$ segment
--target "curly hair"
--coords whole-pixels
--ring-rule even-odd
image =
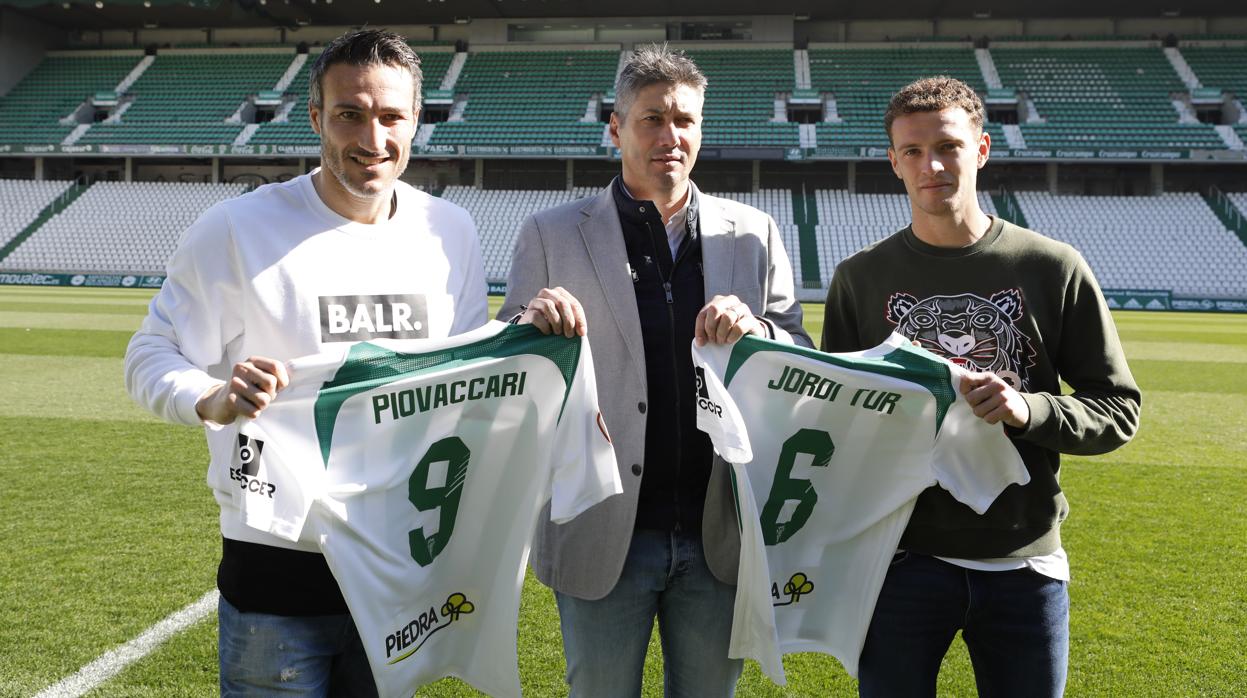
[[[969,116],[972,126],[981,134],[985,120],[985,110],[982,100],[969,85],[957,79],[947,76],[934,76],[917,80],[904,87],[891,98],[884,119],[884,124],[890,143],[892,138],[892,124],[897,117],[902,115],[923,112],[935,112],[950,108],[963,108]]]

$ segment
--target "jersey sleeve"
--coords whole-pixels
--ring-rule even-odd
[[[240,508],[244,525],[292,541],[300,539],[313,502],[324,495],[327,486],[326,463],[320,449],[314,413],[318,391],[324,380],[342,360],[341,352],[326,353],[300,358],[286,364],[292,383],[254,420],[240,420],[238,447],[230,467],[231,477],[242,491]]]
[[[694,342],[691,350],[697,384],[697,425],[700,430],[708,434],[716,451],[729,463],[747,463],[753,460],[752,448],[741,412],[723,382],[732,347],[718,344],[710,344],[700,347]]]
[[[551,520],[557,523],[569,521],[587,509],[610,496],[623,493],[623,489],[611,440],[599,408],[595,372],[588,338],[580,338],[581,348],[577,367],[565,400],[552,443],[553,464],[550,484]]]
[[[739,514],[741,543],[736,592],[729,646],[729,657],[754,659],[762,672],[778,685],[787,685],[781,656],[777,625],[771,594],[771,578],[757,506],[747,468],[742,464],[732,464],[732,486]]]
[[[1005,434],[1003,424],[992,425],[976,416],[960,393],[960,382],[966,371],[952,364],[952,383],[957,397],[947,412],[937,436],[932,456],[932,465],[938,483],[956,498],[979,514],[983,514],[1004,489],[1013,484],[1023,485],[1029,482],[1030,476],[1017,450]]]

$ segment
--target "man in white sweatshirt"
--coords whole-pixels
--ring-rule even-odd
[[[354,625],[338,587],[314,541],[289,542],[244,526],[238,507],[243,492],[256,484],[254,460],[263,445],[238,434],[236,418],[257,416],[287,383],[284,360],[320,351],[326,344],[381,338],[439,338],[461,333],[487,322],[486,288],[475,226],[466,211],[398,181],[407,164],[420,106],[421,78],[419,59],[400,35],[364,29],[333,40],[318,57],[311,71],[309,106],[312,127],[321,137],[321,168],[287,182],[272,184],[210,208],[185,232],[168,266],[168,278],[126,351],[126,388],[137,402],[168,421],[205,427],[211,460],[207,479],[220,506],[223,553],[218,571],[220,686],[223,696],[289,691],[305,695],[376,695],[376,689]]]

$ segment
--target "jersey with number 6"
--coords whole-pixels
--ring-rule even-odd
[[[784,683],[780,652],[818,651],[836,656],[851,675],[856,676],[859,656],[884,577],[919,493],[937,483],[981,514],[1009,484],[1029,482],[1029,474],[1002,428],[977,419],[959,394],[960,369],[894,335],[876,349],[850,354],[828,354],[747,336],[732,346],[712,345],[692,348],[698,379],[698,426],[709,434],[719,453],[731,464],[741,526],[741,558],[730,650],[731,656],[753,658],[774,681]]]
[[[241,426],[237,461],[245,524],[294,541],[307,525],[321,548],[349,606],[382,696],[412,695],[419,686],[445,676],[457,676],[492,696],[520,696],[515,635],[520,594],[532,531],[543,503],[550,500],[552,520],[563,522],[622,489],[610,440],[598,410],[595,378],[588,339],[541,335],[535,328],[493,322],[476,331],[448,339],[362,343],[290,362],[291,383],[257,419]]]

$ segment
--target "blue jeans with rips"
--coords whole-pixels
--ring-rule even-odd
[[[892,563],[879,598],[860,659],[859,694],[862,698],[936,696],[936,680],[942,661],[957,631],[961,629],[972,663],[978,692],[981,697],[1044,698],[1063,696],[1067,671],[1069,640],[1069,602],[1067,582],[1044,576],[1028,568],[1008,571],[979,571],[963,568],[927,555],[901,552]]]
[[[664,695],[668,698],[733,696],[744,663],[727,657],[736,588],[716,580],[706,564],[700,533],[638,530],[634,534],[621,576],[613,590],[603,599],[587,601],[556,592],[571,698],[635,698],[641,694],[644,660],[656,616],[664,660]]]
[[[218,606],[220,691],[222,697],[303,696],[355,696],[371,698],[377,696],[377,689],[360,639],[353,621],[349,615],[299,617],[242,612],[221,597]]]

